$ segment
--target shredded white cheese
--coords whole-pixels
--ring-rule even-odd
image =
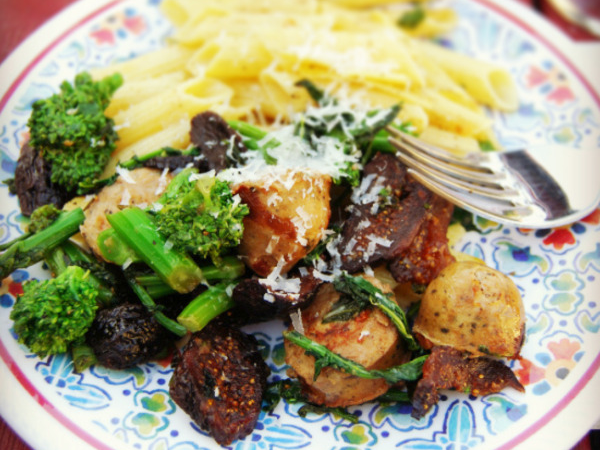
[[[132,177],[129,170],[125,168],[118,165],[117,165],[116,169],[115,169],[117,173],[123,180],[124,181],[129,184],[136,184],[136,182]]]
[[[298,307],[297,311],[290,314],[290,318],[293,328],[298,332],[304,335],[305,331],[303,326],[302,315],[301,311]]]

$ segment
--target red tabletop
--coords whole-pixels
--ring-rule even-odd
[[[0,53],[0,63],[4,60],[23,40],[46,20],[76,0],[0,0]],[[588,33],[570,24],[556,13],[544,1],[526,0],[517,0],[528,5],[541,4],[541,11],[551,20],[558,25],[575,40],[591,40],[596,39]],[[0,417],[0,450],[31,450],[6,424]],[[586,436],[573,450],[592,450],[590,438]]]

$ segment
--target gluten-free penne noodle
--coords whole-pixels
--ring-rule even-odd
[[[457,53],[431,43],[418,41],[417,45],[420,51],[433,60],[453,79],[462,86],[476,99],[484,104],[503,111],[515,111],[518,106],[518,100],[515,83],[508,71],[496,65],[465,55]]]
[[[311,100],[305,90],[295,84],[302,79],[309,79],[330,94],[372,108],[401,104],[398,120],[411,125],[414,132],[431,142],[455,152],[478,151],[481,140],[498,145],[486,106],[505,111],[514,110],[518,104],[514,83],[507,71],[501,67],[438,46],[422,38],[449,31],[456,23],[456,13],[444,8],[432,8],[424,1],[417,7],[425,11],[421,21],[413,26],[403,28],[397,25],[401,15],[415,6],[407,2],[367,0],[312,0],[304,2],[293,0],[258,0],[251,2],[243,0],[164,0],[160,7],[176,28],[165,48],[94,72],[96,78],[118,71],[124,76],[125,84],[115,95],[107,111],[119,128],[120,140],[113,159],[155,150],[159,143],[168,142],[174,146],[187,144],[186,138],[176,140],[172,134],[179,128],[180,117],[189,117],[206,110],[213,110],[227,119],[242,119],[262,125],[290,120],[294,114],[303,111]]]

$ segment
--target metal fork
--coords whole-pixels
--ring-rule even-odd
[[[397,150],[397,157],[407,165],[412,176],[429,189],[460,207],[496,222],[526,228],[539,229],[556,227],[572,223],[591,213],[600,204],[600,148],[586,150],[557,146],[534,147],[523,150],[469,153],[463,157],[456,156],[447,151],[431,145],[388,126],[389,141]]]

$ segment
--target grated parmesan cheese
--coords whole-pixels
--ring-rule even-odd
[[[298,308],[296,312],[290,314],[290,318],[293,328],[298,332],[304,335],[305,331],[303,326],[302,315],[301,310]]]
[[[115,169],[117,173],[126,183],[131,184],[136,184],[136,182],[132,177],[129,170],[125,168],[118,165],[117,165],[116,169]]]
[[[155,191],[155,195],[161,195],[164,191],[169,182],[168,178],[169,168],[165,167],[162,172],[160,178],[159,178],[157,187]]]
[[[124,189],[122,194],[121,199],[119,203],[120,206],[128,206],[130,205],[131,195],[130,191],[128,189]]]

